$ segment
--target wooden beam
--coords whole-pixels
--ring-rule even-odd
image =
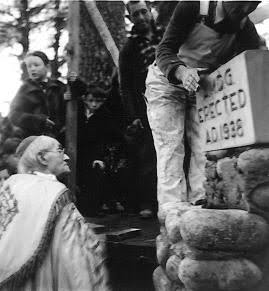
[[[69,188],[74,196],[76,188],[77,156],[77,100],[75,100],[71,99],[67,100],[66,115],[66,135],[65,139],[67,152],[70,158],[71,174],[68,183]],[[80,1],[69,1],[68,26],[69,35],[68,52],[68,72],[74,72],[79,73],[80,49],[80,40],[79,36],[80,20]]]
[[[99,10],[96,5],[95,1],[90,1],[84,0],[84,2],[87,8],[89,14],[99,34],[111,56],[115,65],[118,67],[119,51],[109,30]]]
[[[260,23],[269,18],[269,3],[267,3],[259,7],[255,10],[249,15],[250,20],[255,24],[256,24]]]

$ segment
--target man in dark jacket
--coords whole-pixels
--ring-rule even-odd
[[[196,203],[205,197],[203,188],[205,160],[200,138],[199,122],[197,116],[195,102],[195,93],[199,86],[200,77],[198,73],[200,69],[210,71],[214,70],[237,54],[244,50],[258,48],[260,40],[253,24],[248,18],[248,14],[256,8],[259,2],[253,1],[181,1],[177,6],[161,42],[157,49],[156,58],[156,63],[150,67],[146,83],[147,88],[146,95],[148,102],[148,117],[153,133],[158,162],[158,199],[159,205],[170,202],[185,201]],[[185,156],[184,143],[185,133],[191,152],[191,156],[188,173],[184,173],[183,164]]]
[[[155,60],[155,50],[157,45],[161,39],[162,35],[162,30],[155,25],[150,9],[144,1],[128,1],[127,6],[130,20],[134,23],[130,36],[120,53],[119,60],[120,86],[126,117],[126,121],[128,125],[137,127],[137,129],[143,131],[143,143],[138,144],[133,154],[136,154],[131,158],[134,162],[134,173],[135,185],[139,185],[136,189],[136,196],[138,195],[138,202],[143,217],[151,216],[153,208],[156,203],[156,158],[151,131],[148,122],[146,111],[146,104],[144,96],[145,88],[145,81],[148,70],[148,66]]]
[[[120,84],[120,88],[122,95],[123,102],[127,115],[127,122],[131,123],[135,120],[140,119],[141,125],[145,126],[147,122],[146,109],[146,104],[144,99],[145,85],[145,81],[147,74],[149,65],[152,64],[155,59],[155,50],[162,37],[162,30],[155,25],[152,15],[148,7],[144,1],[130,1],[127,5],[130,20],[132,21],[134,25],[126,43],[120,52],[119,61]]]

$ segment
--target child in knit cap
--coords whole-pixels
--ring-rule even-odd
[[[11,104],[10,109],[9,118],[13,124],[22,128],[24,132],[24,136],[45,134],[62,140],[63,136],[65,120],[65,111],[64,94],[66,87],[62,82],[49,78],[49,60],[45,53],[38,51],[34,51],[26,56],[24,60],[29,77],[21,86]]]

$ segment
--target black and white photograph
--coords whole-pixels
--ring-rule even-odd
[[[145,1],[121,0],[2,0],[0,4],[0,285],[0,291],[269,291],[269,1],[201,0]]]

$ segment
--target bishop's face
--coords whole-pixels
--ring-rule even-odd
[[[67,162],[70,158],[65,154],[64,149],[61,145],[60,143],[55,140],[55,143],[48,149],[44,151],[45,156],[43,157],[46,159],[47,167],[48,171],[56,176],[62,175],[70,172],[70,170],[69,166]]]

